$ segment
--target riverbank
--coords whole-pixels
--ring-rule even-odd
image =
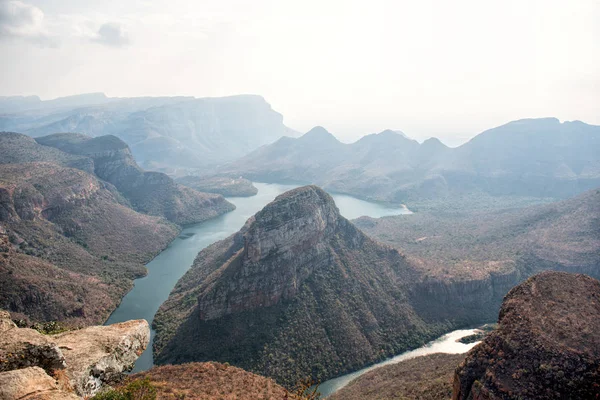
[[[147,265],[148,275],[134,281],[134,288],[122,299],[121,303],[105,324],[110,324],[135,319],[145,319],[151,323],[160,305],[167,299],[174,286],[189,268],[200,251],[211,244],[226,237],[240,229],[248,219],[279,195],[298,186],[260,183],[253,183],[258,189],[258,194],[251,197],[230,197],[226,199],[236,206],[235,210],[204,222],[186,226],[164,251],[159,254]],[[391,208],[378,203],[373,203],[343,195],[332,195],[342,215],[349,219],[364,215],[376,218],[388,215],[398,215],[408,212],[403,208]],[[155,333],[152,329],[150,345],[136,362],[134,372],[146,370],[153,366],[152,345]]]
[[[417,349],[405,352],[381,362],[351,373],[326,381],[319,385],[318,391],[321,393],[321,398],[326,398],[344,387],[357,378],[369,372],[379,368],[429,354],[437,353],[460,354],[465,353],[480,342],[475,342],[467,344],[461,343],[460,339],[477,333],[480,329],[464,329],[450,332],[431,342]]]

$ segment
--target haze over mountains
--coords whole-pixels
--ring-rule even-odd
[[[435,138],[420,143],[397,131],[387,130],[345,145],[320,126],[295,139],[281,118],[260,96],[239,96],[217,99],[199,99],[179,97],[116,99],[93,93],[45,102],[35,98],[0,98],[0,124],[25,133],[0,132],[0,306],[25,323],[59,321],[71,327],[104,322],[132,286],[132,280],[147,273],[143,265],[168,246],[185,224],[199,223],[234,210],[245,220],[257,209],[236,208],[222,196],[255,196],[259,190],[251,182],[314,183],[285,192],[247,220],[238,232],[201,250],[185,275],[181,278],[155,316],[155,361],[161,364],[209,361],[229,363],[275,380],[274,391],[284,391],[306,376],[323,381],[419,346],[448,331],[494,320],[505,293],[528,277],[541,271],[556,270],[600,276],[600,127],[577,121],[562,123],[553,118],[519,120],[484,132],[458,148],[449,148]],[[362,217],[351,222],[341,216],[331,196],[314,184],[361,198],[408,204],[415,214],[380,218]],[[219,364],[199,366],[165,367],[147,375],[157,379],[188,371],[192,375],[213,367],[219,370],[206,384],[219,391],[218,376],[251,376]],[[447,377],[456,358],[433,357],[413,364],[418,370],[434,364],[441,366],[439,378]],[[208,237],[221,237],[228,215],[209,224]],[[169,261],[182,262],[174,256],[166,259],[160,272],[168,274]],[[144,170],[138,165],[138,155],[147,166],[171,173]],[[430,388],[449,394],[447,382]],[[193,234],[179,236],[179,240],[194,244]],[[563,200],[525,208],[517,205]],[[505,203],[505,198],[522,198],[522,202]],[[472,392],[468,381],[460,389]],[[359,394],[364,386],[351,387]],[[478,376],[480,367],[468,374]],[[475,209],[476,200],[485,206]]]
[[[297,139],[285,137],[223,167],[220,171],[260,181],[314,183],[332,191],[350,194],[365,198],[395,202],[406,202],[480,192],[495,195],[509,195],[543,197],[566,197],[600,186],[600,127],[586,124],[580,121],[560,123],[556,118],[515,121],[484,132],[458,148],[449,148],[435,138],[419,143],[393,131],[387,131],[366,136],[352,144],[341,143],[322,127],[315,128]]]
[[[64,132],[75,132],[91,136],[114,135],[125,141],[130,147],[137,161],[147,169],[163,169],[174,171],[180,168],[198,168],[225,162],[242,156],[264,144],[268,144],[283,136],[295,134],[283,124],[283,116],[273,110],[261,96],[243,95],[220,98],[166,97],[110,98],[101,93],[73,96],[43,102],[36,97],[0,97],[0,130],[20,132],[35,137]]]

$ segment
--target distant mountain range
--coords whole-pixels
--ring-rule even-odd
[[[73,132],[93,136],[114,135],[125,141],[130,147],[137,161],[147,169],[175,172],[181,169],[198,168],[225,162],[241,157],[259,146],[273,142],[282,136],[296,134],[284,125],[282,115],[273,110],[261,96],[245,95],[217,98],[167,97],[108,98],[102,92],[43,101],[36,97],[0,97],[0,130],[24,133],[36,137],[57,133]]]
[[[315,183],[330,191],[352,194],[363,198],[401,203],[436,198],[442,198],[461,193],[483,192],[494,195],[508,195],[546,197],[568,197],[600,185],[600,127],[577,121],[560,123],[556,118],[517,120],[484,132],[458,148],[449,148],[433,137],[421,144],[391,130],[366,136],[351,144],[343,144],[322,127],[317,127],[298,138],[283,137],[274,143],[263,147],[221,168],[220,172],[259,181],[280,182]]]

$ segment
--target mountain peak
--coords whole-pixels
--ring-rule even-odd
[[[327,131],[324,127],[320,126],[316,126],[306,133],[299,138],[304,141],[308,141],[324,143],[339,143],[338,139],[334,135]]]
[[[408,138],[403,132],[399,131],[395,131],[390,129],[387,129],[379,133],[375,133],[364,136],[355,143],[361,145],[372,145],[389,147],[390,146],[395,147],[400,146],[413,145],[417,146],[418,144],[415,140]]]
[[[420,145],[429,148],[448,148],[448,146],[447,146],[437,138],[436,137],[432,137],[427,139]]]
[[[245,236],[245,253],[248,261],[257,262],[267,257],[287,252],[291,247],[308,248],[318,242],[321,238],[334,230],[337,226],[338,221],[341,217],[332,197],[320,188],[313,185],[293,189],[279,196],[256,214],[254,222],[249,228]]]
[[[395,137],[400,136],[406,139],[411,140],[413,140],[412,139],[408,137],[405,133],[399,130],[395,130],[387,129],[377,134],[376,135],[384,137],[388,136]]]

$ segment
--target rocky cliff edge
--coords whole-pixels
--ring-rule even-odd
[[[136,360],[148,345],[150,336],[149,324],[144,320],[134,320],[107,326],[94,326],[79,330],[70,331],[54,335],[44,335],[35,330],[17,327],[10,318],[9,313],[0,310],[0,400],[23,399],[71,399],[92,396],[104,385],[109,385],[120,380],[125,372],[132,368]]]

